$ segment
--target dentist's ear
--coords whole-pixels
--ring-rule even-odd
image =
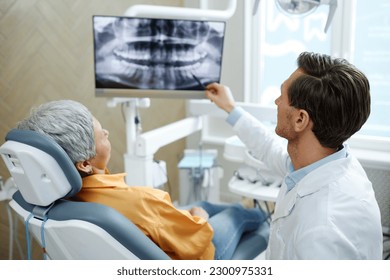
[[[302,109],[300,109],[299,111],[298,109],[297,115],[296,115],[294,124],[295,130],[296,132],[300,132],[304,130],[309,126],[311,125],[311,120],[309,115],[307,111]]]

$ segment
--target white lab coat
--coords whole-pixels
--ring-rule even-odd
[[[380,212],[371,184],[358,160],[349,153],[347,144],[345,147],[348,151],[346,158],[330,162],[316,169],[302,179],[291,191],[287,192],[286,186],[283,184],[276,202],[275,211],[271,221],[270,237],[266,255],[266,259],[382,259],[383,239]],[[287,168],[290,161],[286,148],[275,134],[271,132],[257,120],[246,112],[233,127],[237,134],[254,156],[261,160],[282,177],[288,173]]]

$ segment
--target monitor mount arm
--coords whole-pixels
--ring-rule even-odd
[[[208,9],[207,5],[208,1],[200,0],[200,8],[173,7],[171,6],[144,5],[134,5],[128,8],[125,13],[126,16],[138,16],[159,17],[163,17],[179,19],[219,20],[227,20],[235,13],[237,2],[237,0],[228,0],[226,9],[222,10]]]
[[[126,122],[127,151],[124,157],[125,172],[127,173],[126,182],[129,186],[142,186],[159,187],[167,182],[165,162],[159,162],[154,160],[154,155],[161,147],[183,138],[202,129],[202,120],[201,116],[186,118],[156,129],[143,133],[139,130],[139,123],[137,114],[138,108],[146,108],[150,107],[150,100],[147,98],[142,99],[132,98],[113,98],[106,104],[110,107],[114,107],[122,103]]]

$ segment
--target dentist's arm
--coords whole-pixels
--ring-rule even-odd
[[[228,113],[230,113],[235,107],[235,102],[230,90],[228,87],[217,83],[213,83],[206,86],[206,97],[210,99],[210,101],[214,102],[217,106]]]
[[[235,104],[234,98],[232,96],[230,89],[226,86],[216,83],[206,86],[206,96],[220,108],[228,113],[226,120],[232,127],[236,134],[245,145],[248,150],[258,159],[267,163],[268,167],[283,178],[288,171],[287,169],[288,163],[288,155],[285,144],[273,133],[258,120],[247,112],[241,107]]]

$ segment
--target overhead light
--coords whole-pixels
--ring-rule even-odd
[[[326,33],[330,25],[335,13],[337,6],[337,0],[275,0],[278,8],[284,13],[288,15],[305,16],[315,11],[319,6],[323,4],[325,5],[329,5],[329,11],[327,20],[326,25],[324,31]],[[253,15],[256,14],[259,4],[260,0],[255,0],[253,11]]]
[[[278,7],[281,11],[287,14],[292,15],[298,15],[305,16],[315,11],[319,6],[323,4],[325,5],[329,5],[329,11],[327,20],[326,25],[324,31],[326,33],[330,25],[335,13],[337,6],[337,0],[275,0]]]

